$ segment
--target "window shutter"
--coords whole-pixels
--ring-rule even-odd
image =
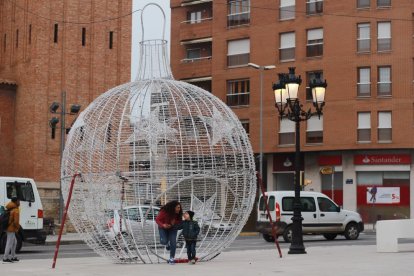
[[[384,38],[391,38],[391,23],[389,22],[382,22],[378,23],[378,37],[379,39]]]
[[[295,33],[293,32],[289,32],[291,33],[285,33],[281,34],[280,39],[280,47],[281,49],[290,48],[294,48],[295,46]]]
[[[250,53],[250,39],[241,39],[243,40],[238,40],[228,41],[228,55],[234,55]]]
[[[370,129],[371,127],[371,116],[370,112],[361,112],[359,113],[358,114],[358,129]]]
[[[378,115],[378,128],[392,128],[391,119],[391,112],[379,112]]]
[[[282,118],[280,121],[280,133],[290,133],[295,132],[295,123],[292,121],[286,118]]]
[[[312,116],[307,122],[307,131],[323,131],[323,116],[321,116],[319,120],[318,116]]]

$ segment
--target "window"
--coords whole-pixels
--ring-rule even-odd
[[[312,116],[307,122],[306,143],[323,143],[323,116],[317,117],[319,116]]]
[[[19,31],[17,28],[16,33],[16,42],[15,47],[18,48],[19,36]]]
[[[320,75],[320,79],[323,80],[323,71],[318,71],[320,70],[316,71],[306,72],[306,85],[307,83],[306,92],[306,100],[313,100],[312,91],[308,85],[314,80],[316,79],[318,73]]]
[[[250,0],[234,0],[232,1],[228,1],[228,27],[233,27],[237,26],[246,25],[250,23]]]
[[[290,32],[288,33],[284,33],[280,34],[280,42],[279,57],[280,61],[287,61],[294,60],[295,58],[295,32]]]
[[[110,31],[109,34],[109,49],[113,49],[113,31]]]
[[[294,145],[295,143],[295,123],[287,118],[282,118],[280,121],[279,140],[279,145]]]
[[[379,22],[377,25],[377,38],[378,36],[377,43],[377,51],[387,51],[391,50],[391,22]]]
[[[358,30],[357,49],[358,52],[370,52],[370,41],[371,43],[370,36],[370,23],[361,23],[357,25]]]
[[[7,193],[7,198],[11,199],[13,197],[17,197],[19,200],[24,201],[33,202],[36,200],[35,199],[31,182],[20,182],[14,181],[16,182],[8,182],[6,183]]]
[[[249,136],[249,120],[240,120],[241,122],[241,124],[247,135]]]
[[[29,24],[28,37],[28,44],[31,44],[32,36],[32,26],[33,25]]]
[[[54,24],[54,43],[58,43],[58,24]]]
[[[7,35],[5,34],[4,33],[3,42],[3,50],[5,53],[6,49]]]
[[[195,49],[187,49],[187,54],[186,59],[196,59],[201,58],[201,49],[199,48]]]
[[[330,199],[321,197],[318,197],[317,199],[319,208],[321,212],[338,212],[338,206],[331,201]]]
[[[392,113],[390,112],[378,112],[378,142],[388,142],[392,141]]]
[[[391,0],[377,0],[377,6],[378,8],[385,7],[391,7]]]
[[[239,80],[235,80],[227,81],[227,105],[230,106],[238,106],[249,105],[250,85],[250,80],[248,79],[243,79]]]
[[[381,66],[379,67],[378,68],[378,76],[377,91],[377,95],[380,96],[391,96],[392,94],[391,71],[391,67],[389,66]]]
[[[307,15],[311,15],[318,14],[323,12],[323,0],[307,0],[306,5],[306,13]]]
[[[323,30],[324,29],[320,28],[318,29],[313,29],[307,30],[307,57],[323,56]]]
[[[316,211],[316,207],[314,198],[312,197],[300,197],[301,207],[301,211],[304,212],[314,212]],[[285,211],[293,211],[293,207],[294,197],[285,197],[283,198],[282,199],[282,210]]]
[[[202,12],[200,11],[192,11],[187,13],[187,19],[191,25],[192,24],[201,23],[202,21]]]
[[[280,20],[284,20],[291,19],[295,18],[295,0],[280,0],[280,4],[279,17]]]
[[[83,27],[82,30],[82,46],[85,46],[86,44],[86,28]]]
[[[246,65],[249,63],[250,51],[250,39],[240,39],[242,40],[238,40],[228,41],[228,66],[237,66]]]
[[[370,0],[357,0],[357,8],[369,8],[370,6]]]
[[[367,97],[371,96],[371,92],[370,87],[371,87],[370,78],[371,78],[370,67],[362,67],[358,68],[358,75],[357,92],[357,96],[360,97]]]
[[[358,112],[358,122],[357,137],[357,141],[360,142],[370,142],[371,140],[371,113],[369,112]]]

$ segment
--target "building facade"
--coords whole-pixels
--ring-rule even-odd
[[[62,109],[63,95],[62,91],[66,93],[67,113],[72,104],[79,104],[83,109],[98,96],[110,88],[130,80],[131,46],[131,22],[132,0],[84,1],[76,0],[52,1],[0,0],[0,176],[33,177],[41,189],[45,211],[45,216],[56,217],[59,191],[61,144],[60,128],[62,121],[57,124],[55,139],[51,138],[50,118],[55,117],[61,119],[58,114],[51,114],[48,106],[57,101]],[[67,114],[65,125],[70,127],[76,116]]]
[[[287,73],[289,67],[296,67],[296,74],[301,75],[303,82],[299,89],[300,99],[305,108],[312,106],[312,98],[307,84],[320,74],[328,83],[323,114],[320,119],[316,116],[301,124],[301,144],[305,189],[324,192],[345,208],[359,211],[366,223],[374,223],[379,219],[405,218],[414,217],[413,155],[414,135],[414,104],[413,100],[414,58],[412,37],[414,33],[414,6],[411,1],[371,0],[340,1],[326,0],[209,0],[171,0],[172,15],[171,62],[175,78],[192,83],[208,90],[232,107],[249,133],[254,152],[259,154],[262,147],[264,155],[264,176],[269,190],[294,190],[294,123],[284,119],[280,120],[274,102],[272,83],[278,81],[277,73]],[[254,63],[262,66],[275,65],[277,69],[263,71],[263,119],[260,121],[261,89],[260,72],[247,64]],[[260,127],[263,132],[262,143],[260,137]]]

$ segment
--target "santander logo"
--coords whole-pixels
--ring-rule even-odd
[[[386,154],[382,155],[355,155],[354,158],[354,164],[365,165],[392,165],[407,164],[411,164],[411,156],[407,154],[406,155],[402,154]]]

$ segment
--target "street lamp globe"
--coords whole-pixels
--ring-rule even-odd
[[[296,100],[298,97],[298,93],[299,87],[302,81],[301,78],[301,76],[295,76],[295,67],[289,67],[289,75],[288,73],[286,80],[285,78],[285,82],[287,93],[288,99],[292,101]]]
[[[315,107],[317,111],[318,115],[320,115],[322,111],[322,107],[324,106],[325,102],[325,95],[327,84],[326,80],[322,81],[320,77],[320,73],[318,73],[313,81],[310,82],[310,87],[312,92],[313,104]]]
[[[284,79],[284,74],[279,74],[279,80],[275,83],[273,85],[274,94],[275,98],[275,105],[279,111],[280,112],[286,104],[287,102],[287,93],[286,86],[283,79]]]

